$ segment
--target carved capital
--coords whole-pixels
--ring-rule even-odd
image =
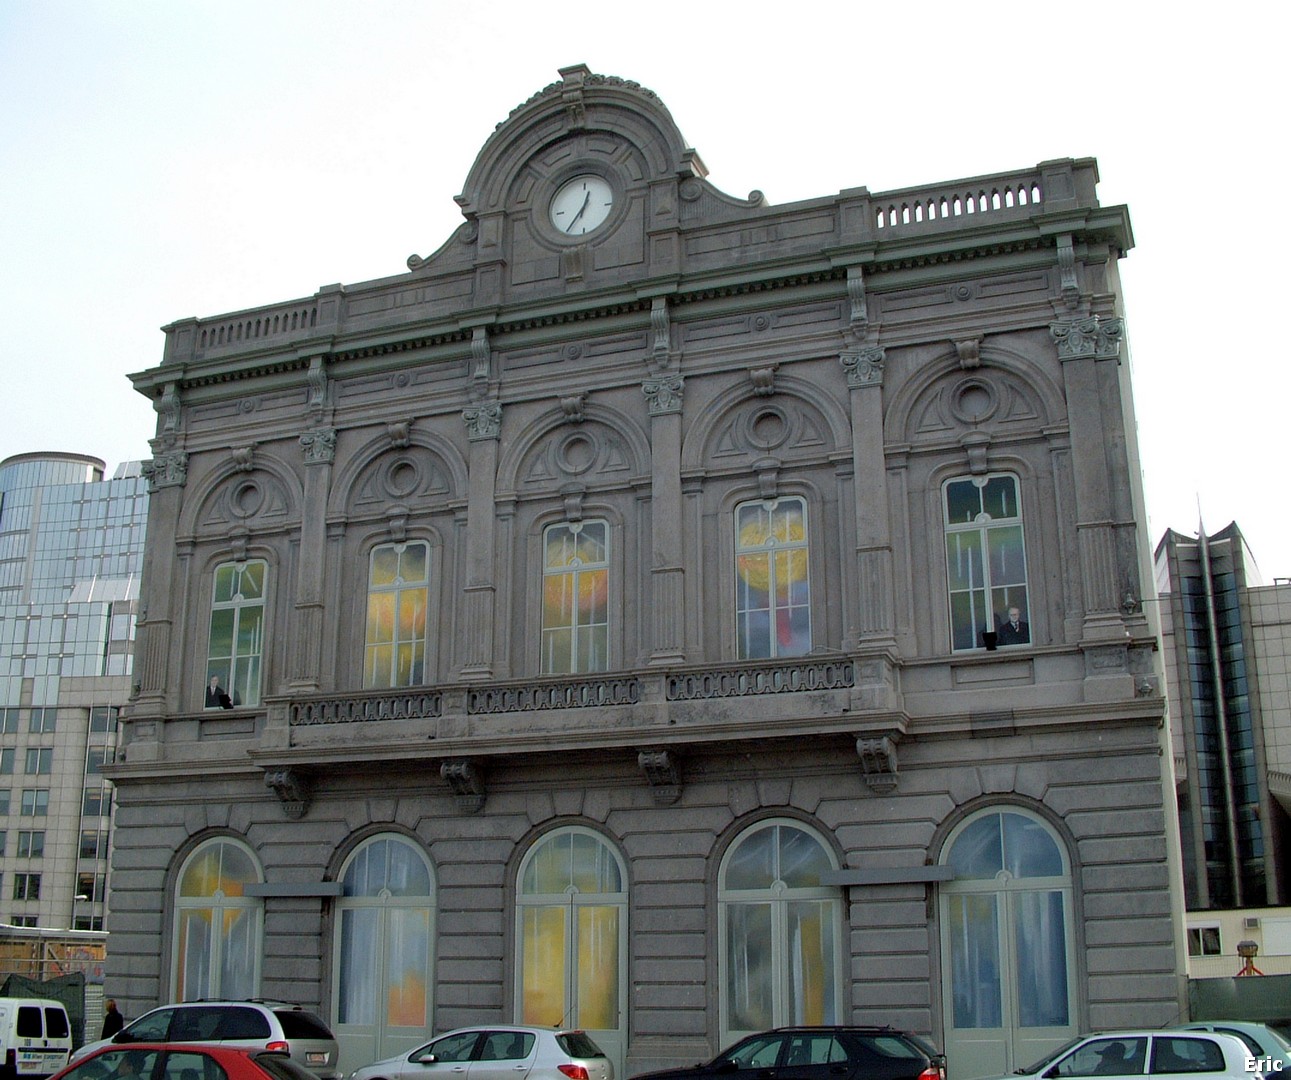
[[[644,380],[642,387],[643,392],[647,398],[650,416],[661,415],[681,412],[684,378],[676,374],[666,374]]]
[[[1057,346],[1060,361],[1088,357],[1099,359],[1115,359],[1119,357],[1123,323],[1120,318],[1106,318],[1095,315],[1089,315],[1060,320],[1050,324],[1051,336]]]
[[[305,432],[300,437],[300,441],[304,454],[305,463],[309,465],[330,463],[334,460],[337,440],[337,430],[328,428]]]
[[[885,350],[878,346],[864,346],[843,351],[840,358],[849,388],[856,388],[882,385],[885,360]]]
[[[476,406],[466,408],[463,412],[463,419],[467,427],[469,441],[476,441],[500,438],[502,407],[499,402],[487,402]]]
[[[141,471],[148,483],[150,492],[167,487],[182,487],[186,482],[188,453],[176,452],[155,454],[151,460],[142,462]]]
[[[468,813],[477,813],[482,809],[487,798],[487,793],[482,773],[472,761],[467,759],[458,759],[444,762],[441,766],[441,776],[449,785],[459,810]]]
[[[265,770],[265,783],[279,799],[287,817],[297,820],[303,818],[308,809],[311,795],[311,784],[309,778],[298,770],[291,767],[279,767]]]
[[[638,756],[638,765],[650,786],[653,799],[657,805],[670,805],[678,801],[681,795],[682,783],[679,764],[670,750],[659,748],[640,750]]]
[[[898,778],[898,767],[896,743],[892,737],[886,735],[879,737],[859,737],[855,743],[865,781],[871,789],[879,793],[886,793],[896,789]]]

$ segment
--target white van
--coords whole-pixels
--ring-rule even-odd
[[[54,1000],[29,998],[0,998],[0,1080],[41,1080],[60,1070],[67,1064],[72,1046],[71,1030],[66,1010],[62,1004]]]

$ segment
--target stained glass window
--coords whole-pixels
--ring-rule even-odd
[[[364,686],[370,688],[415,686],[424,683],[425,669],[429,572],[429,547],[424,541],[381,545],[373,549],[370,558],[366,639],[364,663]]]
[[[563,522],[549,527],[544,532],[543,598],[541,640],[541,671],[545,674],[596,672],[608,669],[608,637],[609,545],[608,524],[604,521]]]
[[[741,660],[804,655],[811,650],[810,599],[808,567],[808,539],[805,501],[800,498],[781,498],[741,504],[735,510],[736,629],[737,655]]]

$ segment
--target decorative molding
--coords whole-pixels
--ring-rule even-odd
[[[666,297],[656,297],[652,299],[650,317],[652,342],[651,349],[651,363],[657,368],[665,368],[671,359],[671,334],[670,313]]]
[[[885,361],[885,349],[879,346],[861,346],[845,350],[841,353],[840,358],[849,388],[856,388],[882,385]]]
[[[585,484],[570,484],[561,488],[561,494],[564,506],[566,520],[570,522],[577,522],[582,520],[583,514],[583,502],[586,492]]]
[[[298,820],[304,817],[309,807],[311,791],[311,785],[309,777],[293,767],[279,767],[265,770],[265,783],[281,801],[284,812],[288,818]]]
[[[169,449],[174,446],[179,432],[182,413],[181,404],[177,383],[172,381],[165,384],[162,392],[154,406],[160,418],[160,438],[164,446]]]
[[[247,446],[232,449],[230,456],[235,471],[248,473],[254,470],[255,466],[254,461],[255,444],[253,443]]]
[[[881,794],[890,792],[896,788],[899,774],[896,743],[891,736],[875,737],[857,737],[856,748],[860,760],[865,781],[872,790]]]
[[[1120,354],[1120,344],[1123,331],[1123,320],[1115,317],[1101,317],[1097,315],[1086,315],[1056,321],[1050,325],[1050,334],[1057,347],[1060,360],[1090,357],[1097,359],[1117,359]]]
[[[847,290],[850,302],[849,325],[853,332],[862,335],[868,330],[869,324],[867,298],[864,280],[864,273],[862,267],[849,267],[847,271]]]
[[[674,804],[679,800],[682,790],[682,780],[678,761],[669,749],[659,748],[639,750],[638,757],[638,765],[650,787],[652,797],[656,805],[663,806]]]
[[[154,454],[152,460],[142,462],[141,471],[149,486],[149,490],[153,491],[167,487],[182,487],[186,484],[188,454],[181,451]]]
[[[569,130],[580,130],[585,126],[586,116],[584,97],[584,82],[592,72],[584,65],[577,65],[557,70],[561,76],[560,93]]]
[[[310,359],[310,365],[307,375],[307,383],[309,388],[308,407],[316,420],[320,420],[329,400],[330,382],[326,372],[326,359],[322,356],[316,356]]]
[[[304,432],[299,440],[304,452],[304,460],[307,465],[328,464],[334,460],[337,440],[337,430],[332,428]]]
[[[650,415],[654,416],[681,412],[684,383],[684,377],[677,374],[666,374],[646,379],[642,385],[643,392],[647,398]]]
[[[472,329],[471,350],[471,395],[478,400],[487,396],[492,374],[492,352],[487,327],[477,326]]]
[[[495,401],[466,408],[462,415],[468,431],[468,440],[479,441],[499,438],[502,418],[502,405]]]
[[[1072,234],[1064,233],[1059,236],[1057,242],[1057,255],[1061,278],[1061,291],[1063,302],[1068,309],[1075,310],[1079,302],[1079,287],[1075,263],[1075,257]]]
[[[457,759],[443,762],[440,770],[441,776],[449,785],[459,810],[466,813],[478,813],[483,807],[488,797],[483,775],[474,762],[468,759]]]

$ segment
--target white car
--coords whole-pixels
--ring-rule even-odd
[[[1276,1075],[1274,1065],[1254,1059],[1247,1045],[1233,1034],[1175,1030],[1114,1031],[1083,1036],[1067,1044],[1029,1068],[1017,1070],[1009,1080],[1019,1076],[1040,1080],[1065,1080],[1096,1077],[1108,1080],[1141,1080],[1145,1075],[1177,1077],[1186,1074],[1194,1080],[1203,1080],[1195,1074],[1205,1074],[1205,1080],[1263,1080]]]
[[[1274,1065],[1273,1070],[1291,1073],[1291,1042],[1282,1033],[1266,1024],[1254,1022],[1222,1020],[1203,1020],[1181,1025],[1179,1030],[1210,1031],[1234,1035],[1244,1042],[1255,1058],[1263,1057],[1279,1061],[1281,1066]]]
[[[469,1073],[469,1080],[614,1080],[611,1062],[585,1032],[541,1027],[498,1025],[486,1025],[450,1031],[410,1052],[357,1069],[351,1075],[350,1080],[464,1080]]]

